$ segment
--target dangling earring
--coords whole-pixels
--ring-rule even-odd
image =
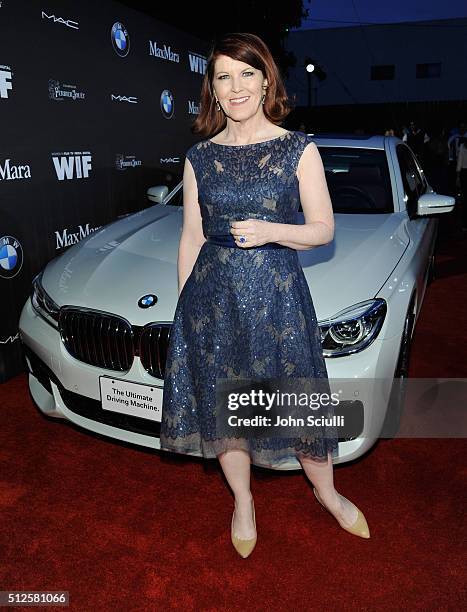
[[[216,107],[217,111],[220,111],[221,109],[220,105],[218,100],[216,98]]]
[[[265,100],[266,96],[265,93],[262,97],[262,104],[264,105]]]

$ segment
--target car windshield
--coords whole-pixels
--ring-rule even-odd
[[[323,162],[327,183],[335,213],[358,214],[377,214],[394,212],[393,200],[386,153],[382,150],[359,148],[323,146],[317,146]]]
[[[359,214],[385,214],[394,212],[394,207],[386,153],[382,150],[344,147],[318,146],[323,163],[328,187],[332,202],[334,213]],[[172,188],[164,203],[181,207],[183,203],[182,188],[173,192]],[[301,205],[298,212],[303,212]]]
[[[183,206],[183,189],[181,183],[182,179],[179,176],[179,182],[176,186],[171,186],[167,185],[169,188],[169,192],[165,198],[164,204],[175,206]]]

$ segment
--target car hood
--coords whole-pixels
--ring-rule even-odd
[[[134,325],[144,325],[150,321],[172,322],[178,297],[177,263],[179,242],[183,223],[183,208],[159,204],[143,211],[116,221],[98,230],[51,261],[44,271],[42,282],[45,290],[59,306],[68,305],[81,306],[117,314],[126,318]],[[309,286],[318,319],[322,320],[357,302],[373,298],[399,260],[408,243],[402,217],[396,214],[380,215],[353,215],[335,214],[335,238],[330,244],[305,251],[297,251]],[[137,304],[139,298],[148,293],[156,294],[158,298],[156,305],[148,309],[141,309]],[[303,223],[303,214],[298,214],[297,223]]]

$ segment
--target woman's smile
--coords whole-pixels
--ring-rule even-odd
[[[246,102],[249,98],[249,96],[244,96],[246,97],[230,99],[230,103],[233,105],[237,106],[242,104]]]

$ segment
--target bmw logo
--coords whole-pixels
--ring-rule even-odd
[[[19,241],[15,238],[11,236],[4,236],[0,238],[0,277],[8,279],[15,277],[21,270],[23,263],[23,250]]]
[[[174,98],[172,93],[168,90],[164,90],[161,95],[160,101],[160,105],[163,116],[167,119],[172,118],[174,111]]]
[[[156,304],[156,303],[158,299],[156,295],[152,294],[148,294],[143,296],[138,300],[138,306],[143,309],[151,307]]]
[[[120,57],[124,57],[128,55],[130,48],[130,38],[128,32],[123,24],[117,21],[112,27],[111,32],[111,39],[114,50]]]

